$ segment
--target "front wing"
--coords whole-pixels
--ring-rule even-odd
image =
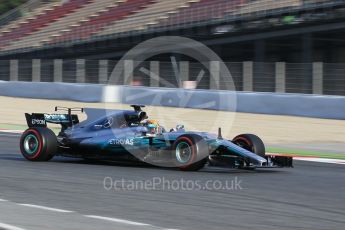
[[[209,156],[209,161],[211,166],[227,166],[239,168],[270,168],[289,167],[293,167],[293,157],[274,155],[266,155],[264,158],[239,146],[227,140],[216,140],[216,142],[214,143],[216,151]]]

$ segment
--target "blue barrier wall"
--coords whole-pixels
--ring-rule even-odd
[[[240,112],[279,115],[288,115],[334,119],[345,119],[345,97],[339,96],[331,96],[292,94],[264,93],[203,90],[189,90],[165,88],[132,87],[130,86],[111,86],[87,84],[51,83],[15,82],[0,81],[0,96],[47,99],[70,100],[84,102],[111,102],[131,104],[138,104],[195,108],[204,108],[216,110],[235,111]],[[188,98],[188,100],[183,99]]]

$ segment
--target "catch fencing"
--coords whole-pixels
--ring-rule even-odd
[[[0,80],[9,81],[46,82],[82,83],[103,84],[108,84],[110,79],[112,85],[125,85],[155,87],[198,89],[233,90],[237,91],[256,92],[296,93],[307,94],[332,95],[345,96],[345,63],[285,63],[229,62],[225,63],[232,76],[227,78],[219,69],[219,64],[213,62],[205,63],[199,63],[183,61],[174,66],[172,62],[147,61],[139,63],[129,60],[120,63],[114,60],[54,59],[43,60],[37,59],[31,60],[0,60]],[[126,66],[122,72],[115,72],[115,66],[120,65]],[[127,70],[128,80],[123,76]]]

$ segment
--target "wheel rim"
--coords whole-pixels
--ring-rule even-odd
[[[24,149],[26,153],[30,155],[34,154],[37,150],[39,146],[39,143],[37,137],[31,134],[30,134],[26,136],[24,140]]]
[[[180,142],[176,147],[176,158],[178,162],[183,164],[189,162],[192,157],[192,151],[191,147],[188,143],[184,142]]]

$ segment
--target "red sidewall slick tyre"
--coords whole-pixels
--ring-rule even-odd
[[[196,171],[202,169],[206,163],[208,155],[209,155],[207,143],[203,139],[203,138],[197,135],[193,134],[189,134],[187,135],[183,135],[178,138],[174,143],[173,148],[173,156],[175,157],[175,161],[178,168],[183,171]]]
[[[231,141],[234,143],[245,149],[246,149],[262,157],[265,157],[265,147],[263,141],[257,136],[253,134],[242,134],[237,136]]]
[[[33,161],[48,161],[53,158],[56,152],[57,148],[57,139],[53,131],[47,128],[30,128],[25,131],[22,135],[20,141],[20,147],[22,155],[28,160]]]

